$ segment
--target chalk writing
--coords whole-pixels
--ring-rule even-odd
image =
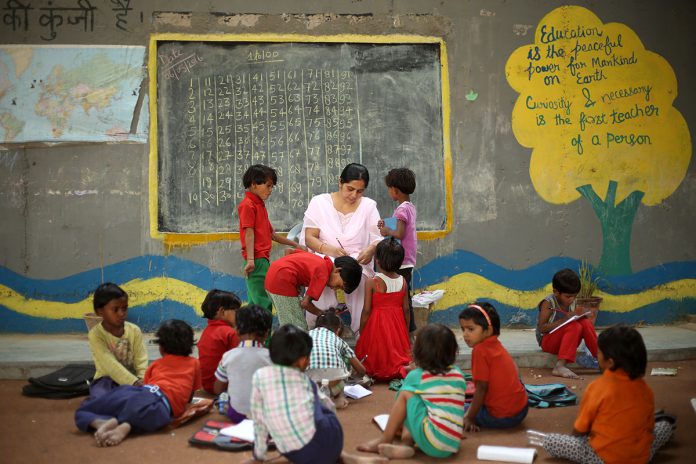
[[[10,172],[14,169],[16,162],[19,156],[19,152],[15,151],[2,151],[0,154],[0,166],[7,168]]]
[[[278,176],[275,192],[280,197],[284,208],[303,209],[313,195],[326,191],[327,182],[334,186],[343,167],[358,159],[356,153],[359,142],[355,73],[347,70],[329,69],[287,69],[268,66],[257,72],[221,74],[192,78],[187,83],[186,119],[187,173],[188,185],[184,187],[186,202],[203,209],[220,208],[230,203],[235,204],[243,198],[244,192],[238,188],[243,174],[250,165],[259,163],[274,166]],[[180,50],[173,50],[168,56],[160,56],[160,61],[171,67],[182,60]]]
[[[182,51],[179,49],[167,54],[162,54],[158,55],[160,62],[164,65],[163,70],[163,75],[165,79],[174,79],[178,80],[184,74],[188,73],[199,63],[203,61],[203,59],[195,53],[190,54],[186,56],[182,56]]]

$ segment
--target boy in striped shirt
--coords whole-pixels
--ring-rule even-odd
[[[463,433],[463,420],[465,400],[466,381],[462,372],[454,364],[456,357],[458,346],[454,333],[442,324],[431,324],[420,330],[414,344],[413,355],[417,368],[411,371],[405,379],[390,413],[386,427],[381,437],[358,446],[358,450],[377,453],[385,457],[402,459],[412,457],[416,451],[408,443],[413,443],[426,455],[437,458],[446,458],[458,452]],[[404,446],[392,443],[400,434]]]

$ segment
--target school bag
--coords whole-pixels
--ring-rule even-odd
[[[93,379],[96,371],[94,364],[69,364],[53,372],[37,378],[32,377],[28,379],[29,383],[22,388],[22,394],[26,396],[54,399],[71,398],[79,396],[84,396],[89,394],[89,384]]]
[[[569,406],[577,404],[577,395],[569,389],[566,385],[557,383],[551,384],[542,384],[538,385],[528,384],[524,384],[528,397],[528,404],[530,407],[543,408]]]

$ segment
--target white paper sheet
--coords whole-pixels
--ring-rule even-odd
[[[356,384],[357,385],[348,385],[344,387],[344,392],[345,396],[354,399],[359,399],[371,395],[373,392],[365,388],[360,385]]]
[[[253,421],[249,419],[246,419],[238,424],[221,429],[219,433],[228,436],[240,439],[246,441],[253,442],[255,438],[254,425]]]
[[[381,414],[373,417],[373,421],[377,424],[379,428],[383,431],[385,430],[389,416],[389,414]]]
[[[516,463],[522,463],[531,464],[535,458],[536,449],[532,448],[521,448],[498,446],[494,446],[480,445],[477,450],[477,459],[482,460],[498,461]]]

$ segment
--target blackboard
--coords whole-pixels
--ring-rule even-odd
[[[443,45],[439,40],[423,43],[391,43],[197,40],[189,35],[184,39],[154,38],[151,44],[150,72],[157,90],[151,92],[155,138],[151,135],[152,160],[156,160],[156,195],[152,217],[158,234],[213,234],[238,232],[237,205],[244,195],[241,177],[250,164],[263,163],[276,169],[279,181],[267,204],[271,222],[277,231],[287,231],[301,220],[309,201],[315,194],[336,191],[341,170],[352,161],[367,165],[371,178],[365,195],[376,200],[383,216],[389,216],[395,205],[388,195],[383,179],[389,169],[406,166],[416,172],[418,188],[412,198],[418,212],[417,230],[426,232],[448,230],[449,156],[443,123]]]

